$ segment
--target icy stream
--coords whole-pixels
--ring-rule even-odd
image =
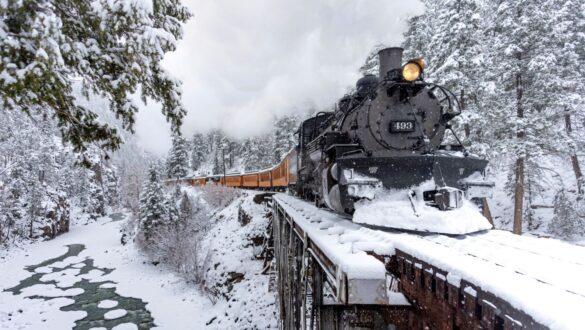
[[[24,290],[34,290],[39,292],[27,298],[34,299],[50,300],[60,298],[68,298],[74,301],[73,303],[59,308],[63,311],[78,311],[85,312],[86,316],[75,321],[75,325],[73,329],[82,330],[97,328],[104,329],[138,329],[143,330],[150,329],[155,326],[154,320],[144,301],[140,299],[122,296],[116,293],[116,283],[110,280],[99,281],[102,276],[110,274],[115,268],[101,268],[94,265],[94,259],[87,257],[83,259],[78,255],[86,248],[84,244],[72,244],[67,246],[69,250],[61,256],[44,261],[38,264],[25,267],[25,269],[32,274],[17,285],[3,291],[10,292],[14,295],[21,295]],[[112,221],[121,220],[121,218],[111,215]]]

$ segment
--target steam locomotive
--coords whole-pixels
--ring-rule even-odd
[[[355,201],[365,198],[372,198],[372,191],[381,187],[388,189],[407,189],[429,180],[434,180],[434,187],[423,192],[423,201],[444,211],[460,207],[464,199],[472,200],[482,206],[493,184],[483,180],[482,174],[487,166],[487,161],[467,154],[450,124],[451,120],[460,114],[459,102],[452,92],[443,87],[423,81],[424,59],[414,59],[402,64],[402,48],[387,48],[379,51],[379,77],[367,75],[357,81],[355,94],[347,95],[340,100],[334,112],[321,113],[303,122],[300,128],[297,194],[307,199],[311,199],[337,212],[353,214]],[[450,133],[456,144],[443,144],[446,133]]]
[[[340,99],[333,112],[321,112],[303,122],[298,130],[299,142],[280,162],[271,168],[250,173],[184,178],[178,181],[193,185],[217,184],[234,187],[277,190],[284,190],[337,212],[350,215],[354,213],[356,202],[375,198],[376,192],[382,189],[400,191],[404,189],[416,214],[415,199],[442,211],[454,210],[462,207],[466,201],[472,201],[481,208],[485,206],[485,197],[489,196],[493,184],[484,180],[484,172],[488,161],[467,154],[449,122],[460,114],[459,103],[453,93],[444,87],[423,81],[425,64],[423,59],[408,60],[403,66],[401,48],[387,48],[379,51],[379,76],[366,75],[357,81],[355,92]],[[447,132],[455,143],[444,143]],[[422,186],[426,188],[416,190],[411,187]],[[168,184],[174,184],[178,180],[169,180]]]

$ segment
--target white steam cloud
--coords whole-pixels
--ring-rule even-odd
[[[378,44],[399,45],[407,27],[406,18],[423,12],[424,7],[418,0],[258,0],[185,0],[195,16],[185,27],[185,37],[179,44],[178,50],[165,58],[165,67],[183,82],[183,100],[188,113],[182,132],[188,136],[197,131],[202,132],[219,127],[235,139],[262,133],[269,129],[275,117],[296,111],[303,112],[310,108],[320,109],[333,104],[359,77],[358,70],[373,47]],[[169,146],[169,128],[156,106],[150,105],[141,111],[138,117],[137,130],[139,138],[147,149],[159,154],[165,153]]]

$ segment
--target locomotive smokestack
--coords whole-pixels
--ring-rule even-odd
[[[402,60],[403,48],[397,47],[391,47],[380,50],[378,54],[379,58],[379,77],[380,81],[386,77],[388,72],[394,69],[400,69],[402,65]]]

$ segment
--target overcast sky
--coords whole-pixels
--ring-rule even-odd
[[[359,76],[358,70],[373,47],[378,44],[399,45],[406,27],[406,18],[424,11],[422,4],[415,0],[183,0],[195,15],[184,28],[184,39],[180,41],[177,51],[168,55],[163,65],[183,83],[183,102],[188,112],[182,132],[187,136],[215,128],[221,128],[232,137],[239,138],[263,133],[269,129],[274,117],[311,108],[321,109],[335,102]],[[169,127],[156,105],[151,104],[139,113],[137,123],[138,138],[147,150],[160,155],[165,154],[170,145]]]

